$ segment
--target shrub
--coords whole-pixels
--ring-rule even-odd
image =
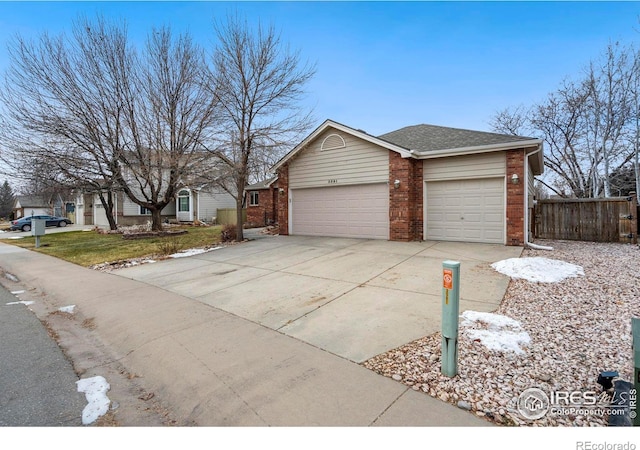
[[[163,241],[158,244],[158,250],[161,255],[170,255],[178,252],[181,248],[180,242],[177,238],[173,238],[167,239],[166,237]]]
[[[237,238],[236,225],[230,224],[228,224],[223,226],[221,233],[221,241],[224,242],[234,241]]]

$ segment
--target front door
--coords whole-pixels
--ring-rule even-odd
[[[193,222],[193,209],[191,191],[187,189],[183,189],[178,192],[177,207],[177,217],[178,221],[185,222]]]

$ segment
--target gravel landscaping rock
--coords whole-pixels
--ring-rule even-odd
[[[531,282],[524,279],[512,279],[501,305],[495,313],[516,319],[531,339],[521,347],[524,352],[490,350],[478,339],[472,339],[466,331],[479,326],[460,327],[458,375],[450,379],[440,374],[441,334],[435,333],[365,361],[364,366],[381,374],[396,379],[424,393],[456,405],[470,406],[471,412],[499,424],[522,426],[607,426],[608,417],[595,414],[576,414],[556,415],[549,413],[540,419],[528,420],[519,413],[517,407],[518,396],[526,389],[539,388],[548,393],[552,391],[594,391],[600,393],[602,389],[596,381],[600,372],[606,370],[618,371],[622,380],[631,380],[633,372],[631,317],[640,317],[640,247],[628,244],[611,244],[565,241],[535,241],[542,245],[555,247],[553,251],[526,249],[521,257],[543,257],[568,262],[582,267],[585,275],[570,278],[554,283]]]

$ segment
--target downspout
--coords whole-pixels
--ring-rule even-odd
[[[529,187],[528,183],[529,173],[529,156],[536,154],[542,150],[541,144],[537,149],[529,153],[525,152],[525,156],[524,179],[525,184],[524,209],[525,214],[524,227],[524,235],[525,247],[537,250],[547,250],[552,251],[553,247],[537,245],[529,242],[529,232],[528,228],[529,224],[529,212],[528,203],[529,193],[528,191]]]

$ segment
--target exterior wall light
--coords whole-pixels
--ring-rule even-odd
[[[519,178],[518,174],[514,173],[511,177],[511,180],[512,184],[519,184]]]
[[[400,180],[396,179],[393,184],[395,189],[398,189],[400,185]]]
[[[282,195],[283,195],[285,191],[284,190],[283,188],[279,188],[279,190],[278,190],[281,196]]]

